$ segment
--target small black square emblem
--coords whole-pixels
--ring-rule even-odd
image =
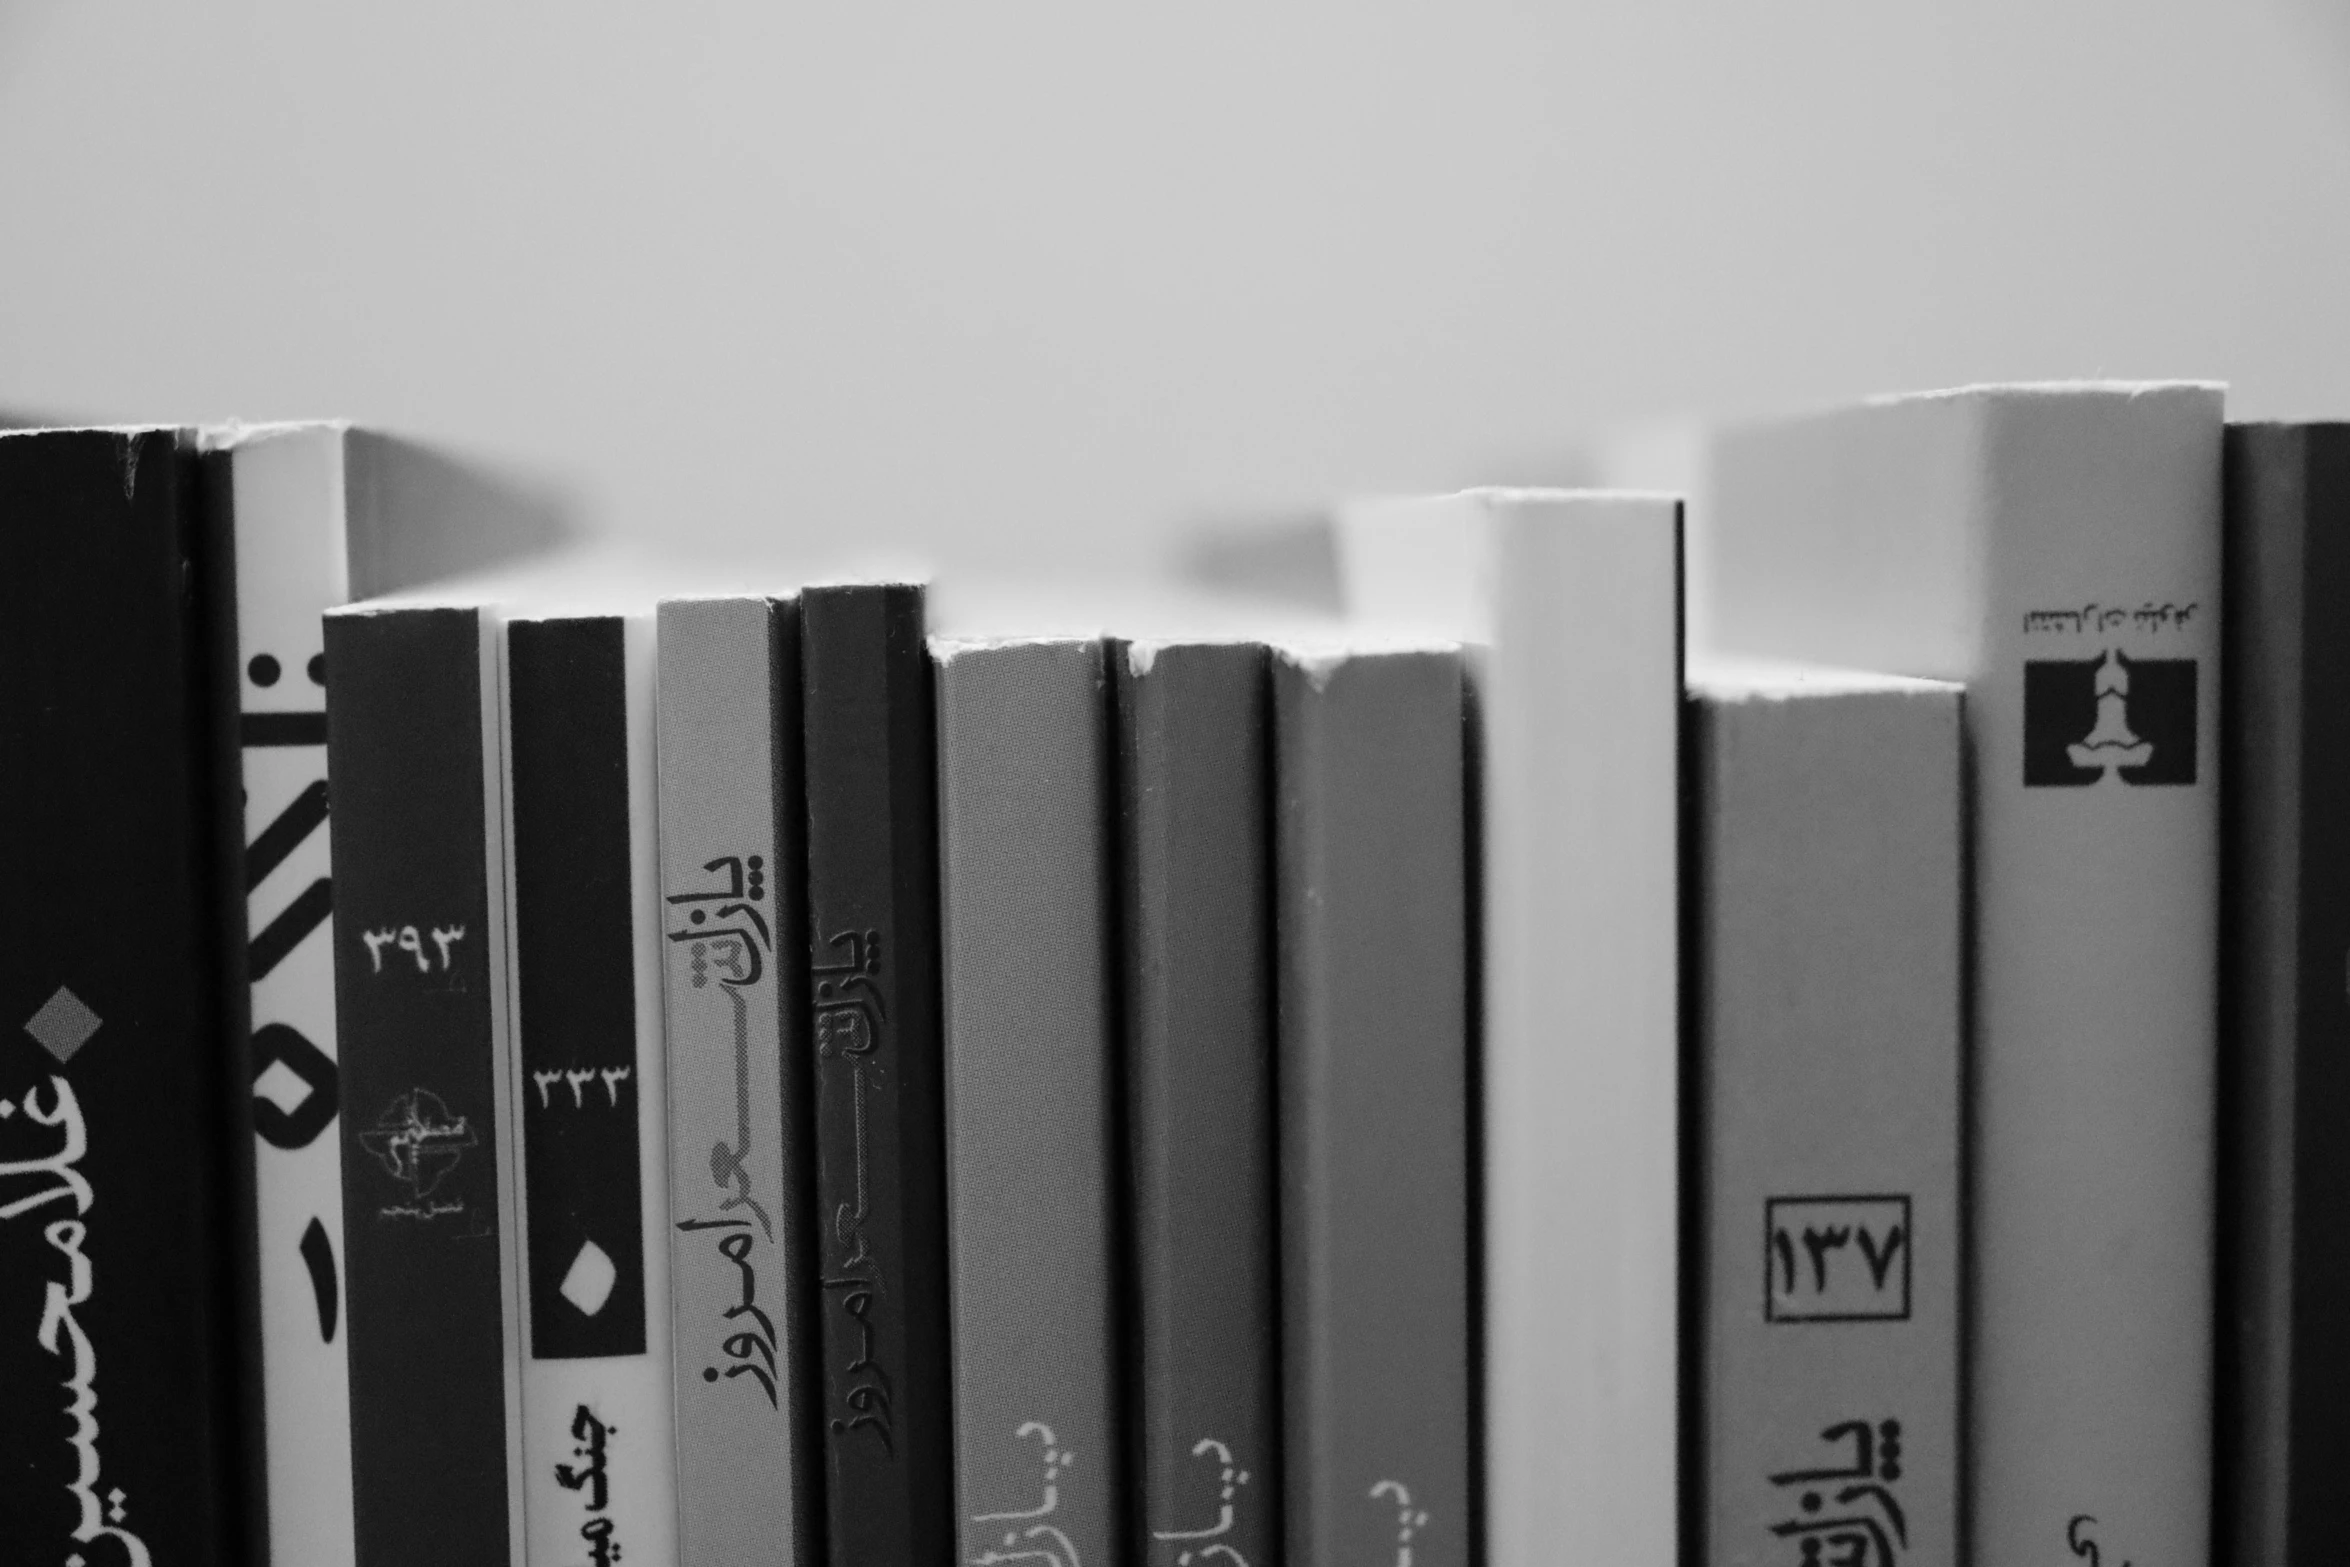
[[[2193,784],[2196,778],[2197,666],[2193,659],[2132,659],[2112,650],[2099,659],[2027,661],[2024,666],[2024,782],[2027,787],[2076,787],[2096,784],[2111,774],[2132,785]]]

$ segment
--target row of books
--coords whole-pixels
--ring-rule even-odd
[[[536,567],[418,587],[479,541],[413,449],[337,425],[0,435],[0,900],[10,911],[0,1063],[0,1537],[91,1562],[1154,1563],[1862,1563],[2323,1559],[2350,1540],[2330,1322],[2350,1287],[2322,1225],[2350,1164],[2331,1155],[2341,931],[2321,801],[2337,786],[2324,600],[2350,436],[2321,426],[2226,429],[2211,386],[1978,388],[1718,433],[1687,507],[1670,495],[1495,490],[1350,508],[1336,532],[1350,615],[1325,625],[1157,613],[992,607],[881,580],[666,597],[660,576]]]

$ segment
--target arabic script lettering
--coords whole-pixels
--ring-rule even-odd
[[[64,1278],[45,1281],[43,1311],[34,1335],[45,1352],[66,1362],[62,1382],[74,1467],[66,1488],[73,1499],[76,1523],[70,1539],[81,1544],[109,1538],[122,1547],[127,1567],[151,1567],[147,1545],[127,1527],[129,1499],[119,1485],[102,1488],[96,1350],[74,1312],[91,1299],[96,1275],[84,1246],[89,1236],[87,1218],[95,1204],[94,1188],[77,1166],[88,1149],[87,1130],[76,1095],[64,1077],[49,1078],[49,1102],[43,1105],[38,1086],[26,1089],[19,1100],[0,1099],[0,1126],[15,1127],[20,1113],[24,1123],[56,1132],[59,1146],[35,1158],[0,1160],[0,1194],[27,1176],[43,1183],[40,1188],[0,1205],[0,1221],[11,1221],[60,1201],[71,1206],[73,1217],[51,1219],[42,1229],[45,1240],[64,1262]]]

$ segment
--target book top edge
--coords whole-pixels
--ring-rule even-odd
[[[1493,508],[1566,506],[1578,509],[1648,508],[1683,505],[1685,498],[1677,492],[1651,489],[1523,486],[1475,486],[1455,491],[1355,496],[1338,507],[1341,516],[1373,514],[1395,508],[1443,507],[1450,505],[1474,505]]]
[[[1691,695],[1720,702],[1775,701],[1837,695],[1892,694],[1952,696],[1964,692],[1962,683],[1823,664],[1717,657],[1692,663],[1685,680]]]
[[[769,606],[796,602],[802,590],[797,586],[766,591],[747,589],[736,591],[695,591],[662,594],[655,602],[655,609],[666,610],[673,608],[687,609],[705,606]]]
[[[1295,665],[1311,673],[1329,669],[1350,661],[1405,657],[1458,657],[1466,645],[1458,639],[1399,628],[1393,631],[1346,632],[1324,637],[1284,637],[1267,643],[1276,661]]]
[[[984,635],[978,634],[939,634],[927,638],[932,656],[943,665],[959,659],[987,653],[1032,648],[1082,651],[1101,648],[1109,637],[1076,633],[1049,633]]]
[[[114,424],[74,425],[53,425],[0,429],[0,441],[66,435],[137,435],[162,434],[183,435],[193,434],[198,427],[167,422],[129,422]]]
[[[1870,407],[1943,401],[2033,400],[2090,397],[2132,398],[2189,392],[2224,396],[2226,383],[2218,380],[2183,378],[2156,380],[2112,380],[2090,379],[1972,383],[1948,388],[1876,394],[1860,399],[1857,404],[1833,405],[1822,411],[1834,412],[1838,406]]]
[[[336,437],[347,435],[357,426],[350,419],[329,419],[249,422],[235,419],[197,426],[197,441],[200,450],[206,452],[229,452],[268,441],[320,434]]]

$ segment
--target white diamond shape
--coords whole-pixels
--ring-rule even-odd
[[[314,1091],[312,1085],[287,1066],[282,1060],[274,1061],[254,1081],[254,1091],[258,1096],[266,1098],[284,1114],[291,1116],[306,1102]]]
[[[69,1061],[99,1027],[102,1021],[79,997],[62,985],[23,1026],[26,1032],[54,1056],[61,1065]]]
[[[617,1279],[617,1269],[608,1254],[593,1241],[584,1242],[560,1286],[560,1294],[584,1314],[591,1317],[600,1311],[609,1299]]]

